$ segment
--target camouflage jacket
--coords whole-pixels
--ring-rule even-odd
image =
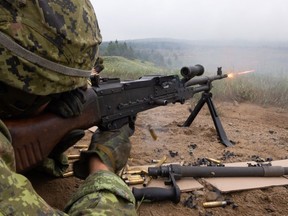
[[[135,200],[131,191],[125,183],[114,173],[107,171],[99,171],[89,176],[74,195],[65,209],[65,212],[52,208],[35,192],[31,184],[27,178],[14,172],[15,166],[14,155],[9,133],[0,119],[0,215],[40,215],[105,215],[136,215],[135,204]]]

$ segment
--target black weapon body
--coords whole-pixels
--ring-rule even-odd
[[[188,99],[193,97],[195,93],[204,92],[210,92],[212,85],[212,81],[222,79],[227,77],[227,74],[222,75],[222,74],[209,77],[201,77],[201,79],[196,79],[192,83],[193,77],[190,73],[190,78],[186,76],[181,80],[178,75],[157,76],[159,75],[144,76],[137,80],[129,81],[120,81],[120,79],[113,79],[105,78],[95,81],[95,77],[91,77],[92,83],[92,87],[96,94],[99,107],[98,111],[101,118],[100,124],[97,125],[103,129],[112,129],[121,127],[124,124],[130,121],[135,117],[137,113],[159,106],[164,106],[170,103],[179,103],[183,104]]]

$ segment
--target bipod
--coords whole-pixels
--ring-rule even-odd
[[[218,135],[221,143],[225,145],[226,147],[233,146],[232,142],[229,140],[228,139],[220,120],[220,119],[216,111],[216,109],[213,103],[212,98],[212,93],[210,92],[204,92],[201,97],[194,109],[191,113],[190,115],[182,126],[183,127],[189,127],[192,123],[201,109],[204,105],[206,102],[207,104],[212,118]]]

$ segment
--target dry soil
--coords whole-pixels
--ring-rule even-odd
[[[148,165],[152,159],[159,159],[165,155],[168,157],[167,162],[175,162],[184,161],[188,163],[193,163],[199,158],[211,157],[226,162],[237,162],[250,161],[255,155],[265,159],[270,158],[274,160],[287,159],[288,155],[288,110],[274,107],[265,107],[246,103],[228,102],[216,102],[216,107],[222,123],[229,139],[233,141],[235,145],[227,148],[219,142],[215,128],[207,107],[203,108],[191,126],[186,128],[180,127],[189,115],[189,109],[195,105],[192,101],[182,105],[178,104],[161,107],[140,113],[137,118],[135,134],[131,138],[132,144],[131,159],[128,165]],[[229,199],[234,202],[235,206],[230,205],[225,207],[212,208],[206,209],[202,207],[202,203],[211,198],[212,187],[207,186],[203,190],[189,193],[182,193],[180,203],[174,204],[169,201],[154,203],[142,203],[138,209],[139,215],[151,216],[162,215],[160,216],[175,215],[183,216],[190,215],[223,215],[288,215],[288,187],[283,186],[241,191],[225,194],[212,193],[212,197],[216,194],[215,200]],[[65,206],[71,195],[82,182],[74,177],[56,179],[36,172],[31,172],[27,174],[37,192],[52,206],[61,209]],[[92,133],[87,131],[86,135],[80,143],[88,144]],[[148,129],[150,124],[157,136],[157,140],[153,140]],[[184,206],[185,201],[192,195],[193,199],[190,207]],[[176,156],[172,157],[169,151],[178,152]]]

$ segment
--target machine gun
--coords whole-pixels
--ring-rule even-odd
[[[65,119],[51,113],[46,113],[24,120],[6,120],[5,123],[9,129],[12,136],[12,142],[15,152],[17,172],[22,172],[36,165],[46,157],[66,134],[75,129],[87,129],[93,126],[97,126],[103,130],[109,130],[119,128],[125,124],[135,120],[138,113],[147,110],[160,106],[164,106],[170,103],[179,103],[183,104],[188,99],[193,97],[195,93],[203,92],[202,97],[193,111],[183,126],[189,126],[206,101],[207,102],[221,142],[226,146],[231,146],[232,144],[227,138],[211,99],[212,95],[210,92],[214,80],[226,78],[228,74],[222,74],[221,68],[218,68],[217,75],[204,77],[194,78],[196,76],[202,76],[204,72],[204,67],[200,65],[196,65],[191,67],[184,67],[180,70],[183,77],[180,79],[178,75],[170,75],[164,76],[158,75],[148,76],[144,76],[137,80],[127,81],[121,81],[117,78],[100,78],[97,75],[91,76],[91,80],[92,86],[84,92],[86,99],[83,112],[80,116]]]

